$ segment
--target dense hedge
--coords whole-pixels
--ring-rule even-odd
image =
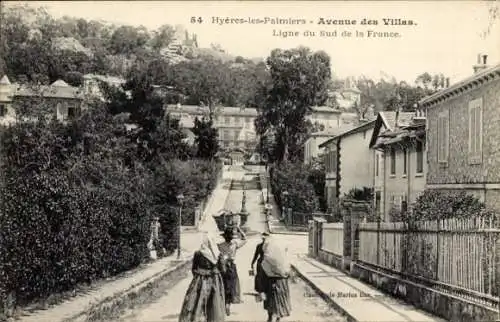
[[[18,304],[70,289],[80,283],[88,283],[135,267],[148,257],[147,243],[150,236],[150,223],[153,215],[160,216],[163,224],[162,235],[165,248],[170,251],[176,247],[177,202],[176,197],[180,192],[185,195],[184,211],[186,218],[183,224],[187,224],[195,206],[207,197],[215,185],[220,167],[217,161],[165,159],[161,165],[141,164],[140,160],[133,160],[134,142],[127,139],[123,124],[113,124],[113,120],[103,116],[92,119],[98,123],[77,122],[66,125],[55,123],[19,124],[1,130],[2,163],[0,226],[0,294],[0,299],[7,294],[14,294]]]
[[[284,190],[288,192],[288,197],[286,202],[286,206],[292,208],[294,211],[304,213],[311,213],[319,210],[319,199],[315,192],[314,186],[309,182],[310,178],[310,173],[309,168],[300,163],[291,163],[287,162],[270,166],[271,180],[271,186],[276,202],[280,208],[284,206],[283,194]]]
[[[490,215],[490,211],[485,207],[485,204],[475,197],[463,191],[451,191],[425,190],[417,199],[416,201],[408,211],[403,213],[394,209],[391,210],[392,221],[399,221],[412,222],[426,220],[436,220],[450,218],[467,218],[485,216]]]

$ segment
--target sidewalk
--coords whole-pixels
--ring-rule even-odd
[[[87,314],[98,306],[106,305],[114,301],[119,301],[131,293],[139,294],[143,289],[147,289],[149,284],[153,284],[159,280],[166,278],[172,274],[187,267],[192,257],[193,252],[200,244],[201,233],[189,233],[183,235],[181,242],[182,247],[181,258],[177,260],[177,253],[175,252],[171,255],[148,264],[144,264],[133,270],[111,278],[107,280],[98,281],[88,289],[77,291],[76,296],[64,300],[63,302],[50,307],[46,310],[36,310],[31,312],[28,310],[22,310],[20,318],[23,322],[57,322],[78,320],[82,320]]]
[[[363,283],[355,278],[349,276],[333,267],[326,265],[303,254],[297,256],[292,262],[292,267],[296,274],[302,278],[329,303],[348,317],[350,321],[390,322],[413,321],[423,322],[428,321],[446,321],[433,316],[399,300],[383,293],[376,289]]]

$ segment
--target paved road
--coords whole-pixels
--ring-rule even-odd
[[[184,278],[171,288],[160,292],[156,300],[143,306],[126,313],[119,320],[126,322],[178,321],[178,315],[181,308],[185,293],[191,280],[191,273],[187,272]],[[247,244],[240,249],[236,260],[239,272],[242,294],[244,303],[233,306],[231,316],[227,317],[226,321],[266,321],[267,315],[262,307],[262,303],[257,303],[253,294],[253,278],[247,275],[255,248],[259,241],[258,235],[249,238]],[[298,279],[290,283],[292,302],[292,315],[283,321],[344,321],[344,318],[330,308],[318,297],[306,296],[313,293],[303,281]],[[265,227],[264,218],[259,209],[260,190],[247,190],[247,209],[251,214],[247,223],[250,229],[256,231],[263,231]],[[281,235],[272,237],[280,240],[287,245],[291,253],[304,253],[307,248],[307,239],[303,236],[292,236]],[[227,200],[226,208],[238,211],[241,206],[241,190],[234,190]]]

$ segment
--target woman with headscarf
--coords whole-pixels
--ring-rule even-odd
[[[290,316],[291,308],[290,294],[288,282],[288,278],[290,275],[290,265],[287,259],[287,251],[279,246],[276,241],[269,238],[263,246],[264,258],[262,262],[263,278],[263,283],[264,291],[262,295],[264,302],[264,308],[268,313],[268,322],[272,322],[274,317],[278,322],[282,317]]]
[[[209,235],[205,233],[200,249],[196,251],[193,258],[192,269],[193,279],[190,284],[186,293],[179,318],[179,322],[193,322],[197,321],[218,322],[223,322],[225,317],[224,312],[224,289],[223,280],[221,275],[222,265],[221,256],[219,251],[217,245]]]
[[[241,303],[240,284],[237,269],[235,262],[235,257],[238,249],[242,247],[246,242],[246,236],[240,228],[236,226],[235,228],[241,237],[240,241],[233,239],[235,238],[233,227],[227,227],[222,235],[225,241],[217,245],[223,257],[224,267],[222,275],[224,283],[226,316],[231,314],[230,309],[231,304],[236,304]]]

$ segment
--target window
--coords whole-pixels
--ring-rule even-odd
[[[449,144],[449,112],[445,112],[438,116],[438,120],[438,159],[439,163],[447,164],[448,160]]]
[[[382,212],[381,203],[381,193],[382,192],[378,191],[376,193],[375,208],[377,212],[377,213],[379,216]]]
[[[402,212],[406,212],[408,209],[408,202],[406,194],[404,194],[401,198],[401,210]]]
[[[469,154],[469,162],[472,164],[477,164],[481,163],[482,155],[482,99],[480,98],[469,102],[469,142],[468,146]]]
[[[376,154],[375,167],[376,175],[378,178],[379,174],[379,154]]]
[[[7,114],[7,110],[5,105],[4,104],[0,104],[0,117],[2,117],[6,115]]]
[[[407,150],[405,147],[403,150],[403,175],[406,175],[407,173]]]
[[[390,151],[390,159],[391,175],[395,175],[396,171],[396,152],[394,148],[391,148]]]
[[[419,174],[423,173],[423,154],[424,156],[423,142],[421,141],[417,141],[416,146],[416,170],[417,174]]]
[[[224,123],[227,125],[230,124],[230,117],[227,117],[227,115],[224,119]]]
[[[68,118],[72,118],[76,117],[76,108],[72,107],[68,107],[67,112],[67,116]]]
[[[56,108],[56,116],[57,120],[63,121],[62,120],[64,119],[63,108],[61,103],[57,103]]]

